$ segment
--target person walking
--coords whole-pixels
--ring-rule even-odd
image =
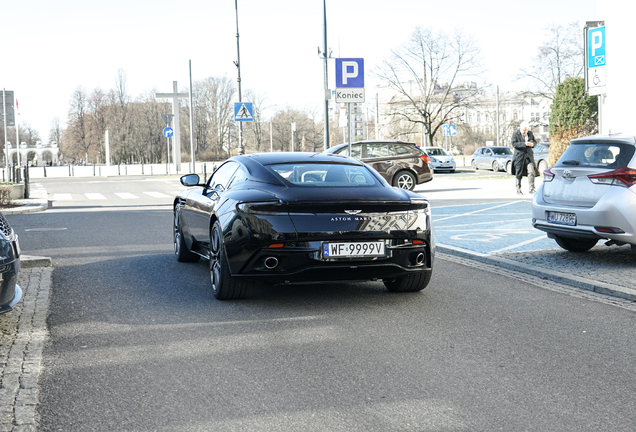
[[[521,178],[527,174],[529,186],[529,194],[535,193],[535,188],[534,184],[535,176],[540,174],[539,173],[535,163],[533,149],[536,143],[533,133],[529,130],[529,126],[528,122],[524,121],[520,125],[519,130],[515,131],[512,136],[512,144],[514,151],[511,173],[516,176],[516,188],[517,194],[522,194],[521,187]]]

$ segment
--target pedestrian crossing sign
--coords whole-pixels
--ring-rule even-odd
[[[234,107],[235,121],[253,121],[253,104],[249,102],[237,102],[239,103],[234,103]]]

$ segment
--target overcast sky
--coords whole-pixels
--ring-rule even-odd
[[[20,107],[19,122],[31,124],[46,144],[53,119],[57,117],[65,124],[71,95],[80,86],[91,92],[98,87],[106,91],[115,88],[119,68],[126,72],[129,94],[133,99],[148,92],[172,92],[172,81],[178,81],[180,91],[187,91],[189,84],[188,60],[192,61],[192,80],[226,76],[236,81],[236,13],[234,0],[114,0],[104,1],[68,0],[6,0],[1,7],[3,40],[0,67],[0,88],[14,91]],[[404,44],[417,26],[449,31],[460,28],[480,45],[487,72],[484,79],[504,91],[519,89],[515,77],[522,65],[531,62],[547,35],[544,29],[553,24],[581,23],[596,19],[596,0],[537,0],[530,2],[487,0],[430,1],[426,0],[326,0],[328,43],[334,57],[357,57],[365,60],[367,101],[375,83],[369,72],[389,56],[390,50]],[[321,107],[323,94],[323,64],[316,49],[323,46],[323,0],[238,0],[242,90],[250,89],[267,96],[268,103],[277,108]],[[334,60],[329,61],[330,88],[334,87]]]

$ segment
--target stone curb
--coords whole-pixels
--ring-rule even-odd
[[[34,199],[25,199],[13,200],[14,203],[20,205],[17,207],[4,209],[0,210],[1,213],[5,215],[10,215],[31,213],[40,212],[45,210],[49,208],[49,203],[47,199],[39,198]]]
[[[625,299],[632,301],[636,301],[636,290],[607,283],[583,278],[577,276],[525,264],[501,257],[497,257],[474,252],[451,246],[440,244],[436,244],[436,250],[440,252],[465,258],[533,275],[545,278],[552,281],[572,286],[578,288],[602,294]]]

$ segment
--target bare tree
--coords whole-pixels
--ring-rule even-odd
[[[86,91],[83,87],[78,87],[73,94],[71,98],[68,116],[68,125],[62,137],[64,142],[64,154],[74,160],[84,159],[91,148],[91,142],[87,138],[88,134],[87,103],[87,96]]]
[[[456,30],[450,36],[443,32],[435,32],[429,28],[425,29],[418,27],[404,46],[392,51],[391,57],[375,72],[393,94],[388,102],[390,118],[399,123],[401,128],[410,133],[422,126],[430,144],[445,122],[452,122],[460,118],[463,110],[482,90],[473,82],[483,71],[478,59],[481,51],[473,39],[465,36],[461,30]]]
[[[583,77],[584,57],[582,30],[577,21],[566,26],[558,25],[552,25],[546,29],[546,42],[541,45],[535,58],[520,69],[519,79],[528,78],[533,86],[532,92],[547,98],[552,99],[556,91],[556,87],[568,77]]]

